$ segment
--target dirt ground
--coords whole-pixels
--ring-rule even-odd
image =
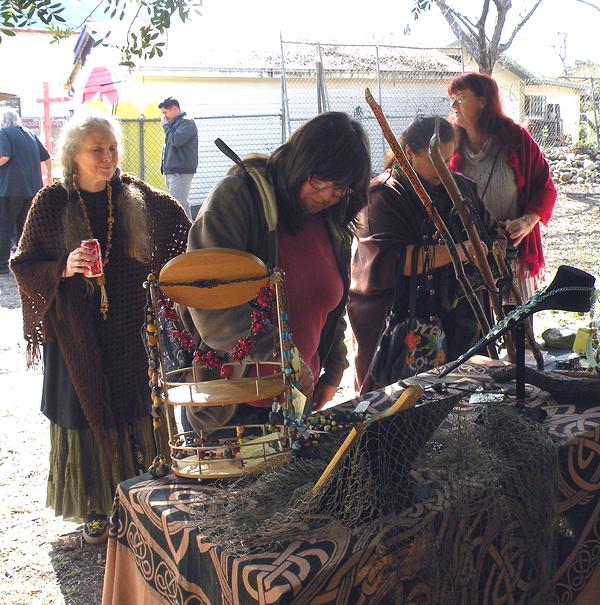
[[[26,371],[24,342],[21,335],[21,314],[14,277],[0,275],[0,441],[2,454],[0,460],[0,521],[2,528],[0,542],[0,605],[60,604],[93,605],[100,603],[105,559],[105,546],[90,546],[81,542],[80,526],[54,517],[53,511],[45,507],[45,497],[48,451],[48,423],[39,411],[41,370]],[[574,188],[561,192],[550,226],[543,233],[549,278],[560,264],[570,264],[599,275],[600,241],[600,188],[592,192]],[[538,335],[547,326],[583,326],[590,317],[547,312],[536,315],[535,330]],[[352,395],[352,369],[349,368],[337,397],[343,401]]]

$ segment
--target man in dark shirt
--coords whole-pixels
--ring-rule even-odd
[[[15,110],[9,109],[2,114],[0,121],[0,274],[9,274],[8,262],[10,257],[12,236],[16,228],[17,239],[20,237],[27,213],[31,204],[32,199],[42,186],[41,162],[45,163],[48,181],[52,175],[52,164],[48,152],[36,136],[21,127],[19,117]]]
[[[179,102],[170,96],[158,105],[163,115],[161,121],[165,134],[165,141],[162,154],[161,171],[165,176],[170,195],[179,201],[191,219],[191,213],[188,198],[192,180],[197,168],[198,160],[198,137],[197,128],[194,120],[186,117],[186,113],[181,111]]]

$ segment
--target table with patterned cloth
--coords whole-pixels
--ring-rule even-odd
[[[229,553],[214,538],[209,542],[204,538],[197,505],[206,510],[218,505],[223,488],[213,483],[203,483],[170,475],[157,481],[146,475],[123,482],[117,490],[108,546],[103,598],[103,605],[150,604],[299,604],[388,603],[427,604],[446,603],[448,573],[429,564],[435,551],[449,546],[454,567],[449,581],[462,582],[454,602],[483,604],[538,603],[598,605],[600,598],[600,392],[597,405],[557,404],[548,394],[528,385],[529,407],[542,406],[548,414],[541,424],[544,436],[556,451],[558,494],[556,516],[539,521],[546,524],[553,537],[549,591],[541,602],[528,552],[528,523],[516,515],[502,535],[490,535],[483,509],[470,511],[458,520],[445,514],[443,490],[433,489],[422,493],[420,500],[403,510],[389,531],[380,522],[351,527],[340,524],[334,532],[317,538],[281,540],[272,550],[241,556]],[[471,391],[490,380],[488,366],[500,363],[478,356],[444,379],[449,386]],[[375,412],[394,401],[398,391],[388,386],[367,396]],[[455,407],[472,417],[473,408],[467,395]],[[342,404],[353,409],[358,400]],[[418,481],[419,467],[410,472]],[[392,551],[395,564],[389,566]]]

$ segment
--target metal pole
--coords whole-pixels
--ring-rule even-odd
[[[320,43],[317,43],[319,57],[320,75],[320,93],[322,97],[322,101],[323,111],[329,111],[329,104],[327,92],[325,76],[323,68],[323,64],[321,47]]]
[[[283,115],[282,136],[282,143],[284,143],[291,132],[291,125],[289,111],[289,103],[287,87],[287,81],[285,67],[283,44],[282,35],[280,30],[281,71],[282,83],[282,111]]]
[[[139,128],[138,130],[139,134],[139,139],[140,161],[140,179],[143,180],[145,179],[145,164],[144,141],[144,126],[145,122],[143,118],[138,118],[138,122]]]
[[[594,78],[592,77],[590,78],[591,84],[591,88],[592,104],[594,116],[595,130],[597,146],[600,146],[600,125],[598,119],[597,104],[595,92]]]
[[[383,109],[382,96],[382,87],[381,78],[380,65],[378,45],[375,46],[376,56],[377,84],[378,84],[378,100],[379,104]],[[381,140],[382,158],[386,157],[385,156],[386,150],[386,144],[384,135],[381,132]]]
[[[515,365],[516,377],[516,398],[518,401],[522,401],[526,399],[525,383],[525,333],[524,322],[529,321],[528,317],[517,324],[513,330],[513,337],[516,355]]]
[[[316,63],[316,81],[317,103],[317,113],[319,114],[324,111],[323,104],[323,98],[321,86],[321,77],[322,75],[321,64],[318,60]]]

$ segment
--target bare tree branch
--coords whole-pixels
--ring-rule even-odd
[[[488,16],[489,8],[490,5],[489,0],[484,0],[481,15],[477,24],[477,28],[480,32],[483,28],[483,32],[485,29],[485,24]]]
[[[600,11],[600,7],[586,0],[576,0],[576,1],[591,7],[599,11]]]
[[[496,7],[497,15],[493,33],[490,42],[490,48],[497,49],[499,44],[503,29],[505,25],[507,13],[510,9],[511,5],[511,0],[493,0]]]
[[[540,4],[542,0],[536,0],[536,1],[532,8],[519,23],[515,28],[509,38],[505,43],[499,44],[498,49],[500,53],[504,52],[512,43],[516,35],[529,19],[537,9]]]
[[[464,16],[453,9],[443,0],[434,0],[436,5],[449,25],[456,38],[466,47],[473,56],[477,56],[478,52],[476,43],[477,35],[477,31]],[[469,31],[466,34],[461,27],[460,23]]]
[[[501,39],[506,23],[509,11],[513,8],[511,0],[492,0],[496,9],[496,16],[491,39],[488,39],[487,32],[492,29],[489,24],[491,0],[482,0],[481,13],[477,22],[472,21],[469,17],[453,8],[444,0],[414,0],[413,13],[416,19],[433,4],[437,7],[448,24],[456,37],[472,56],[477,63],[480,70],[491,73],[500,54],[510,47],[517,34],[524,26],[540,5],[543,0],[536,0],[531,8],[517,24],[506,41],[502,44]],[[600,7],[596,6],[585,0],[576,0],[593,7],[600,11]]]

